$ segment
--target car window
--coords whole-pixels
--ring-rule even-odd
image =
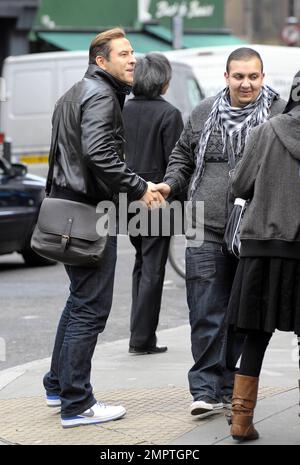
[[[187,80],[187,91],[190,104],[192,108],[196,107],[201,101],[203,98],[203,96],[195,79],[190,77]]]
[[[173,64],[173,73],[169,88],[165,96],[166,99],[181,111],[183,118],[184,122],[185,122],[194,108],[203,98],[200,88],[195,78],[191,72],[189,68],[181,66],[177,66]]]
[[[2,162],[0,158],[0,175],[3,175],[4,173],[4,167]]]
[[[0,175],[8,174],[7,173],[10,168],[10,165],[7,160],[0,156]]]
[[[176,63],[171,63],[172,67],[172,78],[167,93],[163,97],[182,112],[183,122],[186,122],[190,114],[194,108],[196,106],[204,99],[204,95],[192,70],[189,66]],[[128,99],[132,98],[133,94],[126,98]]]

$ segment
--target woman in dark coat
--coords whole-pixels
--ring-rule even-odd
[[[275,329],[293,332],[300,336],[300,138],[300,97],[299,93],[300,71],[295,77],[288,104],[283,113],[252,131],[246,146],[243,160],[238,164],[233,177],[232,189],[234,196],[251,200],[244,217],[241,229],[241,255],[232,290],[229,306],[231,322],[237,330],[247,333],[239,371],[235,378],[232,406],[232,420],[231,433],[234,439],[243,440],[258,439],[258,434],[253,425],[253,413],[257,399],[259,377],[266,349]]]
[[[166,57],[161,54],[151,53],[138,60],[136,66],[133,90],[134,98],[129,100],[126,104],[123,111],[125,134],[125,156],[128,167],[145,179],[154,183],[162,182],[171,152],[182,132],[183,124],[180,111],[162,97],[167,91],[172,73],[170,64]],[[156,329],[158,325],[166,263],[169,247],[170,237],[156,236],[130,236],[130,240],[136,250],[135,262],[132,279],[132,302],[130,327],[131,333],[129,352],[136,354],[159,353],[165,352],[167,347],[157,347]]]

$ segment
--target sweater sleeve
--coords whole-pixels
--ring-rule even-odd
[[[170,185],[172,194],[176,195],[184,191],[189,184],[191,178],[195,168],[193,153],[191,146],[191,139],[192,129],[190,120],[189,119],[175,147],[172,152],[164,179],[164,182]]]
[[[260,155],[257,150],[257,142],[260,137],[261,132],[259,128],[255,128],[251,133],[245,147],[243,157],[237,165],[231,177],[231,190],[235,198],[242,198],[246,200],[252,198],[254,190],[255,181],[260,165]]]

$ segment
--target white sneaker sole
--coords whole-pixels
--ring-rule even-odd
[[[61,419],[61,424],[63,428],[70,428],[83,425],[88,425],[93,424],[104,423],[110,421],[114,421],[119,419],[125,416],[126,412],[125,408],[124,411],[117,414],[113,416],[98,418],[100,417],[83,417],[79,416],[73,417],[66,419]]]
[[[47,397],[46,402],[47,406],[51,408],[59,408],[61,407],[61,403],[60,399],[54,399],[56,400],[48,399]]]
[[[196,402],[193,404],[197,404],[190,407],[190,411],[191,415],[196,416],[205,414],[209,414],[210,415],[219,411],[223,409],[223,403],[213,404],[215,405],[210,405],[205,402],[201,401]]]

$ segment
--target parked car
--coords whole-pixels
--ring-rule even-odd
[[[16,252],[20,253],[23,257],[26,264],[30,266],[50,265],[56,263],[45,259],[34,253],[30,247],[30,241],[33,230],[36,223],[41,203],[44,197],[45,184],[46,180],[44,178],[28,174],[26,165],[20,164],[10,164],[7,160],[0,156],[0,255]]]

